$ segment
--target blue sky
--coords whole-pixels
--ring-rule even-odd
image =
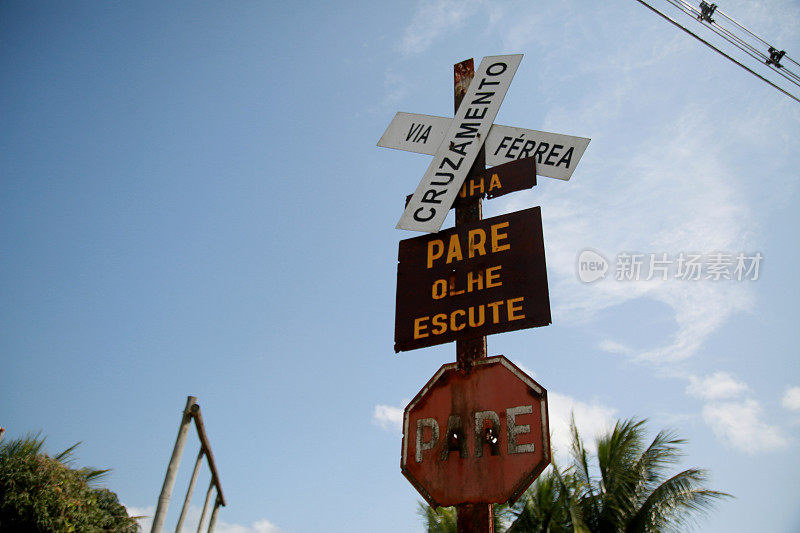
[[[422,530],[414,509],[419,496],[399,472],[401,410],[441,365],[456,357],[453,344],[394,355],[393,336],[397,242],[414,234],[394,229],[404,202],[425,172],[431,157],[375,147],[396,111],[452,115],[452,64],[471,57],[523,52],[524,57],[495,122],[593,139],[570,182],[540,178],[537,188],[485,202],[485,216],[542,206],[553,325],[489,337],[489,355],[503,354],[528,370],[549,392],[553,444],[562,450],[570,411],[587,439],[617,418],[647,417],[653,430],[668,426],[689,440],[683,465],[709,468],[712,488],[735,495],[702,523],[702,531],[796,531],[800,526],[798,485],[800,421],[798,198],[800,106],[631,1],[559,2],[260,3],[186,6],[160,2],[5,2],[0,9],[0,292],[0,421],[9,438],[42,429],[53,452],[80,441],[79,463],[114,470],[106,482],[134,512],[153,513],[186,395],[198,396],[229,505],[221,510],[218,532],[393,531]],[[622,254],[762,254],[758,280],[616,280],[615,263]],[[720,8],[792,55],[800,52],[800,5],[792,1],[731,1]],[[606,279],[584,284],[576,274],[577,256],[585,249],[597,250],[611,265]],[[174,499],[181,500],[198,442],[189,439]],[[178,519],[174,500],[167,523]]]

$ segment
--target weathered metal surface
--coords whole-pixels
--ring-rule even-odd
[[[404,240],[399,243],[395,327],[395,352],[403,351],[491,334],[547,325],[551,322],[540,208],[536,207],[467,224],[434,234]]]
[[[486,154],[486,163],[492,167],[512,160],[529,157],[536,157],[538,175],[563,180],[569,180],[588,146],[590,139],[581,137],[493,124],[485,140]],[[378,142],[378,146],[431,155],[436,153],[453,121],[446,117],[398,112],[395,116]]]
[[[484,57],[464,97],[465,105],[459,106],[441,144],[436,150],[432,161],[398,223],[396,228],[418,231],[435,232],[440,229],[464,180],[487,136],[510,84],[522,58],[521,54]]]
[[[483,197],[491,199],[511,193],[531,188],[536,185],[536,167],[535,158],[525,158],[523,159],[515,160],[478,172],[476,176],[468,175],[460,190],[454,202],[453,207],[457,207],[467,200]],[[408,195],[405,200],[407,205],[413,195]]]
[[[456,363],[443,365],[404,410],[401,471],[431,506],[514,502],[550,462],[549,428],[546,390],[503,356],[476,359],[468,369],[462,371]]]

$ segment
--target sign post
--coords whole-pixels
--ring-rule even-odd
[[[400,242],[398,257],[397,304],[395,326],[395,352],[456,341],[456,362],[444,365],[404,410],[401,471],[432,506],[456,506],[458,533],[494,532],[493,503],[514,502],[551,461],[546,391],[502,356],[487,358],[486,335],[547,325],[551,322],[540,208],[532,208],[483,220],[482,196],[495,197],[535,186],[536,174],[568,181],[590,140],[586,138],[492,125],[522,55],[484,57],[476,73],[472,59],[454,65],[454,119],[398,113],[377,145],[433,155],[433,159],[414,194],[408,198],[397,228],[430,233]],[[450,208],[455,207],[455,228],[439,231]]]

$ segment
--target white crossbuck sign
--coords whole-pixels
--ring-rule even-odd
[[[398,223],[396,228],[436,233],[440,228],[482,145],[486,150],[486,163],[491,166],[526,157],[536,157],[537,175],[568,181],[591,139],[492,124],[522,57],[518,55],[484,57],[454,118],[405,113],[397,113],[378,143],[379,146],[433,155],[433,159]]]

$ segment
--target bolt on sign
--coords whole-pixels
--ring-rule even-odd
[[[473,503],[513,503],[549,463],[551,458],[546,390],[503,356],[477,359],[468,373],[458,369],[456,363],[444,364],[404,410],[401,471],[426,500],[433,507]]]
[[[406,208],[397,225],[398,229],[435,232],[440,229],[452,204],[483,144],[522,58],[521,54],[485,57],[476,71],[462,102],[435,153],[432,161]]]
[[[462,225],[433,234],[400,241],[398,257],[395,333],[395,351],[400,352],[484,335],[548,325],[551,321],[540,207],[524,210]]]

